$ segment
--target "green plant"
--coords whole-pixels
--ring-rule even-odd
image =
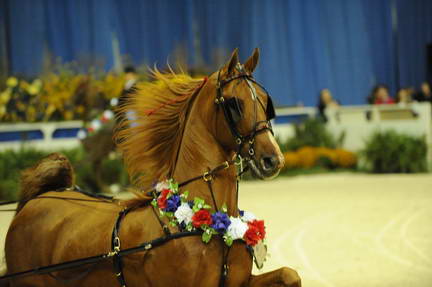
[[[425,172],[427,169],[427,145],[425,137],[420,136],[416,137],[398,133],[390,130],[388,131],[383,131],[375,132],[366,142],[365,148],[361,153],[370,170],[375,173],[406,173]]]
[[[16,200],[18,195],[20,174],[22,170],[32,166],[50,153],[33,149],[21,149],[16,151],[10,150],[0,152],[0,200]],[[101,192],[95,183],[95,173],[90,163],[87,159],[88,157],[83,148],[76,148],[72,149],[59,151],[69,158],[74,168],[76,176],[76,184],[86,191],[95,192]],[[128,176],[120,159],[115,157],[113,158],[107,158],[103,160],[101,169],[102,179],[106,185],[117,184],[124,186],[128,184]]]
[[[344,138],[344,134],[341,134],[339,138],[337,138],[328,131],[327,130],[324,123],[320,120],[311,118],[304,121],[304,122],[295,125],[295,136],[287,141],[286,143],[280,143],[283,152],[288,151],[294,151],[300,148],[305,146],[320,147],[335,148],[341,146]]]
[[[43,157],[47,154],[43,152],[34,150],[26,149],[22,149],[17,151],[10,150],[6,151],[0,153],[0,198],[5,199],[15,200],[17,197],[17,193],[19,186],[20,171],[28,167],[33,165]]]

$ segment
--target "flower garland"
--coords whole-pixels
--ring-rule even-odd
[[[152,201],[152,205],[159,210],[160,216],[168,218],[170,226],[179,226],[181,229],[191,231],[198,230],[202,230],[202,241],[207,243],[211,240],[212,236],[218,234],[222,236],[226,245],[231,246],[234,240],[244,240],[248,246],[254,246],[261,241],[265,239],[266,232],[263,220],[258,220],[253,213],[245,211],[240,211],[240,217],[228,216],[226,205],[223,206],[220,211],[210,213],[211,206],[207,204],[203,199],[196,197],[192,200],[188,200],[188,192],[179,193],[178,184],[172,180],[168,180],[163,182],[158,183],[155,187],[157,195]]]

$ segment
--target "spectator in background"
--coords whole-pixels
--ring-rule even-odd
[[[138,80],[138,76],[136,70],[133,66],[128,66],[124,69],[125,75],[125,82],[124,91],[128,91],[132,88],[134,87]]]
[[[415,100],[419,102],[431,102],[432,100],[432,95],[430,86],[428,82],[423,82],[420,90],[415,96]]]
[[[128,100],[129,96],[129,93],[133,91],[136,84],[138,80],[138,75],[135,68],[132,66],[127,66],[124,70],[124,77],[125,81],[123,90],[119,98],[113,98],[111,101],[111,106],[115,107],[124,105]],[[127,118],[128,119],[135,119],[135,113],[132,111],[128,111],[124,114],[120,114],[119,112],[116,112],[116,117],[119,122]]]
[[[320,91],[319,96],[318,107],[319,117],[325,122],[327,122],[327,117],[325,113],[326,108],[337,108],[339,107],[339,103],[335,100],[333,98],[331,93],[329,89],[324,89]]]
[[[407,104],[412,102],[412,98],[410,92],[408,88],[401,88],[397,93],[396,99],[397,103],[402,104]]]
[[[384,104],[393,104],[395,103],[394,98],[390,97],[389,90],[387,86],[383,84],[377,84],[372,90],[371,94],[368,98],[368,103],[377,105]]]
[[[125,103],[127,99],[128,93],[132,91],[138,80],[138,76],[136,70],[133,66],[127,66],[124,70],[124,78],[125,82],[124,83],[124,87],[121,93],[117,99],[117,97],[112,99],[111,102],[111,106],[115,107],[116,106],[121,105]]]

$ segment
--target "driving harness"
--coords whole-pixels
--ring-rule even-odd
[[[239,170],[237,178],[237,186],[236,190],[238,203],[238,184],[241,176],[246,170],[243,166],[243,162],[247,161],[254,160],[255,156],[254,146],[255,138],[258,134],[268,130],[273,134],[272,126],[270,121],[275,117],[274,107],[270,96],[263,86],[257,83],[251,75],[245,71],[242,65],[239,62],[236,67],[239,74],[235,75],[223,80],[220,79],[220,71],[218,72],[217,83],[217,94],[215,102],[223,111],[224,117],[235,140],[237,145],[237,151],[233,160],[229,160],[202,174],[187,180],[179,184],[179,188],[198,180],[204,180],[208,185],[212,198],[215,210],[218,211],[218,209],[212,187],[212,183],[217,173],[234,165],[239,166]],[[192,231],[181,230],[175,233],[171,233],[167,225],[161,220],[153,206],[150,205],[163,230],[164,236],[141,244],[135,247],[125,249],[121,249],[121,242],[119,234],[122,221],[132,209],[148,205],[149,201],[144,204],[133,208],[126,208],[120,211],[113,228],[111,239],[111,251],[100,255],[84,258],[32,269],[7,275],[0,277],[0,281],[8,279],[40,274],[49,274],[53,272],[74,268],[84,265],[96,263],[107,259],[112,258],[114,271],[119,283],[121,287],[127,287],[123,271],[123,266],[122,257],[127,255],[152,249],[172,240],[185,237],[202,235],[202,231],[198,230]],[[243,115],[242,104],[239,99],[235,97],[225,98],[223,95],[223,89],[226,85],[235,80],[245,80],[251,92],[251,95],[255,103],[254,108],[254,123],[253,128],[247,135],[242,135],[237,128],[237,123],[242,119]],[[228,273],[228,266],[227,261],[230,249],[221,240],[224,249],[219,286],[224,287]],[[264,106],[251,83],[255,84],[261,88],[267,96],[267,107]],[[266,112],[266,120],[262,121],[257,121],[257,103],[259,103]],[[241,155],[242,149],[248,142],[248,155],[244,156]],[[156,199],[158,195],[154,188],[148,193]],[[47,197],[68,200],[73,198],[53,197]],[[205,83],[195,91],[195,94],[199,92]],[[253,251],[249,247],[248,249],[253,257]],[[98,201],[101,202],[111,203],[114,201]],[[37,198],[43,198],[47,196],[41,196]]]
[[[228,78],[224,80],[220,80],[220,71],[219,69],[217,80],[217,95],[215,102],[218,106],[222,108],[225,119],[234,138],[238,147],[236,154],[238,158],[238,162],[242,169],[243,161],[250,161],[255,155],[254,146],[255,138],[258,134],[268,130],[273,134],[272,126],[270,121],[275,118],[275,112],[271,97],[264,87],[263,87],[255,81],[251,74],[247,73],[239,62],[235,67],[239,74]],[[231,82],[238,79],[246,81],[252,97],[255,102],[254,109],[254,123],[252,131],[246,135],[242,135],[237,128],[237,123],[242,119],[243,113],[241,104],[238,98],[232,97],[226,100],[223,94],[223,88]],[[126,281],[122,269],[122,259],[119,254],[120,250],[120,241],[119,232],[121,222],[131,209],[125,209],[120,212],[117,218],[112,234],[112,252],[114,252],[113,263],[115,272],[121,287],[126,287]],[[212,188],[212,181],[216,173],[231,166],[237,162],[233,161],[227,161],[202,175],[188,180],[178,185],[181,187],[199,179],[202,179],[207,182],[215,210],[219,211]],[[228,248],[227,252],[223,251],[222,269],[219,286],[224,287],[228,272],[228,268],[227,261],[230,249]],[[250,82],[254,83],[262,89],[267,96],[267,108],[263,104],[256,93],[256,91]],[[266,120],[262,121],[257,121],[257,102],[264,108],[266,115]],[[152,206],[151,207],[159,222],[166,237],[172,235],[167,225],[163,223]],[[241,153],[243,146],[247,141],[249,145],[248,156],[242,158]],[[150,193],[155,199],[158,195],[154,189]],[[239,178],[237,178],[237,186],[236,190],[238,203],[238,182]],[[197,92],[205,85],[201,85]],[[240,174],[245,171],[241,169]],[[249,249],[250,253],[253,250]]]

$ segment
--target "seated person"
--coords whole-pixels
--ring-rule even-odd
[[[402,104],[407,104],[412,102],[412,99],[409,90],[406,88],[401,88],[397,93],[396,99],[397,103]]]
[[[320,91],[319,98],[318,107],[317,105],[318,111],[318,116],[326,122],[328,120],[325,114],[325,110],[328,108],[335,108],[339,107],[339,103],[335,100],[333,98],[331,93],[328,89],[324,89]]]
[[[430,86],[428,82],[423,82],[421,86],[421,88],[419,92],[415,95],[414,99],[419,102],[432,102],[432,95]]]
[[[387,86],[383,84],[377,84],[373,89],[370,96],[368,98],[368,103],[371,104],[379,105],[384,104],[394,104],[395,102],[393,98],[389,96],[389,90]]]

